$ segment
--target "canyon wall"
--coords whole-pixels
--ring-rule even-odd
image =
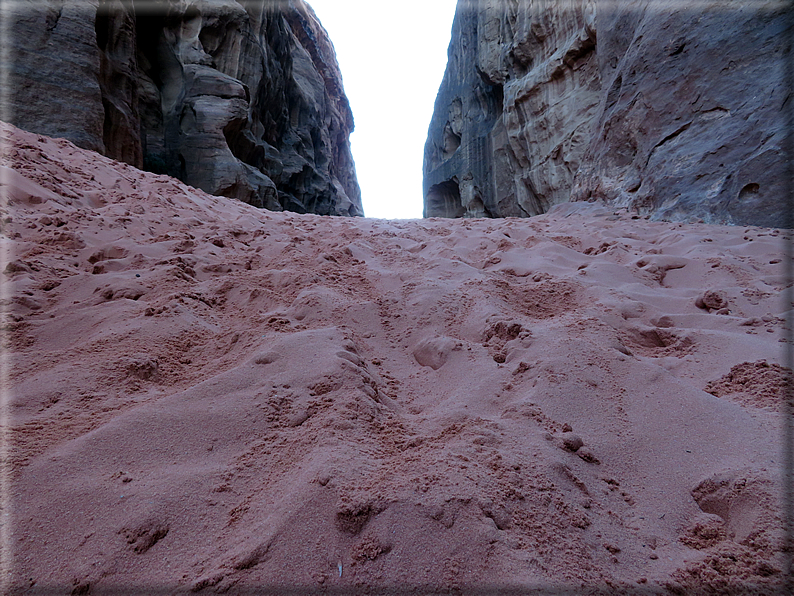
[[[12,42],[7,68],[12,91],[2,117],[26,130],[68,139],[77,145],[154,172],[172,175],[197,188],[270,209],[336,215],[364,215],[348,138],[354,125],[332,44],[310,6],[302,0],[86,0],[76,3],[60,0],[26,0],[3,7]]]
[[[425,217],[524,217],[546,212],[552,205],[568,201],[602,201],[659,219],[770,226],[784,226],[788,204],[783,150],[786,135],[785,110],[791,109],[784,73],[786,45],[784,3],[775,1],[683,3],[648,0],[459,0],[450,43],[448,65],[439,91],[425,149],[424,174]]]

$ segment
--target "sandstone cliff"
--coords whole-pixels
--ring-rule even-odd
[[[144,2],[128,0],[90,0],[79,2],[27,0],[5,8],[14,46],[10,62],[11,99],[6,119],[27,130],[68,139],[80,146],[158,173],[166,173],[213,194],[233,197],[267,209],[339,215],[363,215],[348,138],[354,124],[331,42],[310,7],[302,0],[165,0]]]
[[[772,226],[784,225],[786,197],[783,153],[787,92],[783,70],[785,46],[783,2],[734,3],[721,0],[689,6],[654,1],[586,0],[531,1],[459,0],[446,73],[441,84],[425,150],[425,216],[527,216],[546,212],[552,205],[571,200],[604,201],[661,219]]]

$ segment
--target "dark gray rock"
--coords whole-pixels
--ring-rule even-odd
[[[655,1],[575,0],[568,2],[496,2],[488,0],[460,0],[454,24],[447,68],[438,96],[425,150],[425,216],[524,216],[542,213],[555,204],[568,201],[601,201],[661,219],[770,226],[784,226],[787,203],[782,149],[786,132],[783,106],[789,97],[783,70],[786,38],[782,3],[760,1],[738,5],[727,0],[672,6]]]
[[[143,3],[126,0],[94,0],[72,4],[63,0],[28,0],[5,8],[14,48],[8,67],[12,91],[4,118],[23,129],[71,140],[77,145],[149,170],[169,174],[213,194],[227,196],[270,209],[337,215],[363,215],[360,194],[348,140],[354,125],[332,44],[310,7],[302,0],[272,2],[265,0],[163,0]]]
[[[5,50],[10,61],[1,66],[7,70],[11,89],[8,105],[3,106],[3,118],[13,123],[20,123],[20,127],[50,136],[66,138],[81,147],[104,153],[103,133],[104,113],[99,82],[100,58],[96,43],[95,18],[99,0],[73,3],[62,0],[47,0],[43,2],[29,0],[25,2],[6,3],[2,6],[5,29],[12,37]]]

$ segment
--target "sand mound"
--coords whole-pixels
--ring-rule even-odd
[[[782,372],[784,232],[768,229],[656,223],[586,204],[566,205],[533,219],[382,221],[265,212],[49,139],[4,127],[11,144],[0,175],[8,201],[2,213],[4,335],[12,386],[4,406],[10,421],[11,482],[6,487],[11,586],[23,593],[100,593],[114,589],[175,593],[242,593],[262,587],[357,592],[416,588],[424,593],[519,587],[603,590],[608,593],[772,592],[781,580],[778,427],[775,398]]]

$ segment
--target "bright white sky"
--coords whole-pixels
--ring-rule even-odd
[[[424,146],[437,92],[443,77],[457,0],[307,0],[328,32],[335,47],[344,85],[355,118],[355,130],[351,136],[351,144],[366,217],[397,219],[421,218],[423,205],[422,188],[422,170]]]

